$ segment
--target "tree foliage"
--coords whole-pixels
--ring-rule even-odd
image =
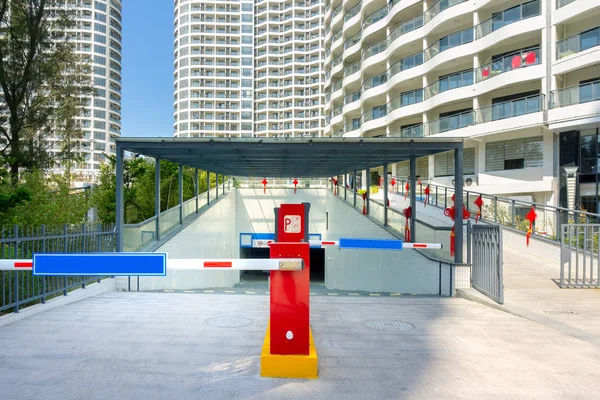
[[[49,144],[47,138],[57,125],[63,134],[58,134],[63,138],[68,134],[62,153],[70,163],[74,160],[71,137],[75,138],[79,135],[74,118],[81,112],[80,96],[89,95],[89,85],[81,85],[86,70],[85,61],[75,53],[75,45],[68,30],[75,25],[73,12],[61,0],[0,0],[0,85],[2,89],[2,101],[0,105],[0,162],[9,165],[12,185],[17,186],[20,169],[41,169],[50,165],[47,149]]]
[[[144,158],[134,158],[124,160],[124,223],[138,223],[150,218],[155,215],[155,161]],[[116,221],[116,158],[112,156],[107,156],[108,163],[102,166],[99,184],[93,191],[93,205],[97,208],[99,221],[110,223]],[[161,212],[176,206],[179,201],[179,165],[166,161],[161,161],[161,201],[160,208]],[[196,186],[195,170],[190,168],[183,168],[183,195],[184,201],[195,196]],[[199,171],[199,193],[206,192],[206,171]],[[215,176],[211,174],[211,187],[215,186]]]

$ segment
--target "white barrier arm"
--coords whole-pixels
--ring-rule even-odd
[[[32,259],[0,259],[0,270],[4,271],[19,270],[32,270]]]
[[[181,270],[261,270],[299,271],[305,267],[302,259],[215,259],[211,260],[207,259],[167,259],[167,271],[172,269]]]

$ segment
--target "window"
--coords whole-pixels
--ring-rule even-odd
[[[434,175],[437,177],[454,176],[455,172],[455,166],[454,161],[455,155],[453,151],[443,153],[434,155]],[[466,148],[463,152],[463,175],[475,174],[475,148]]]
[[[541,167],[543,162],[543,141],[542,137],[533,137],[535,138],[518,139],[514,140],[486,143],[486,158],[485,163],[486,171],[497,171]]]
[[[373,107],[372,112],[372,119],[375,119],[380,118],[386,116],[386,105],[383,105],[379,106]]]
[[[600,26],[583,32],[580,35],[580,51],[586,50],[590,48],[598,46],[600,43]]]
[[[423,100],[423,89],[418,89],[416,90],[402,93],[401,96],[401,107],[402,107],[413,104],[422,102]]]
[[[400,61],[401,69],[402,70],[409,69],[415,67],[415,66],[423,64],[423,54],[422,52],[407,57],[403,59]]]
[[[580,81],[579,92],[579,102],[582,103],[593,101],[597,101],[600,100],[600,77],[591,79],[588,80]]]
[[[439,132],[443,132],[451,130],[459,129],[473,124],[473,114],[472,109],[465,109],[443,113],[440,114],[439,123]]]
[[[539,91],[534,91],[519,93],[512,95],[494,98],[492,101],[492,120],[497,120],[507,118],[509,118],[534,112],[541,111],[541,99],[539,95]]]
[[[473,28],[468,28],[468,29],[458,32],[453,33],[440,39],[439,42],[439,51],[442,52],[449,49],[463,44],[468,43],[473,41]]]
[[[439,91],[442,92],[453,89],[466,86],[473,84],[473,69],[464,71],[448,75],[441,76],[439,79]]]

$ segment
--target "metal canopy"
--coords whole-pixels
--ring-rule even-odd
[[[441,141],[437,139],[423,138],[408,139],[396,138],[255,138],[247,139],[206,138],[118,138],[116,151],[123,150],[229,176],[267,176],[275,178],[309,178],[335,176],[430,155],[456,149],[463,148],[463,139],[445,139]]]

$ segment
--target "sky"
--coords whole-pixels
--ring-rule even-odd
[[[173,12],[174,2],[170,0],[124,0],[122,8],[123,19],[122,40],[122,137],[173,137],[173,132],[173,28]]]

